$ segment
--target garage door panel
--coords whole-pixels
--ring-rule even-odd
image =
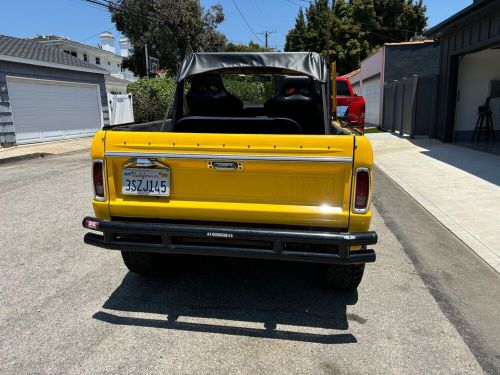
[[[27,80],[8,77],[8,85],[9,95],[11,99],[17,143],[27,143],[70,138],[93,134],[101,127],[100,93],[95,85],[83,85],[75,83],[62,83],[54,81]]]
[[[366,104],[365,109],[365,122],[371,124],[376,125],[380,125],[379,121],[380,107],[381,94],[380,89],[380,77],[376,77],[363,82],[363,95]]]
[[[20,144],[23,143],[31,143],[42,142],[43,138],[42,137],[42,133],[38,131],[34,132],[25,132],[20,134],[19,137],[16,133],[16,142]]]
[[[58,139],[64,137],[65,133],[63,130],[54,130],[50,131],[43,131],[42,134],[42,138],[47,140],[51,140]]]

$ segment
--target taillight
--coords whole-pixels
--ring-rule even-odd
[[[94,189],[95,199],[101,201],[105,201],[105,194],[104,173],[103,160],[95,159],[93,162],[93,168],[92,173]]]
[[[358,168],[356,171],[355,190],[354,209],[353,209],[355,213],[366,213],[368,209],[370,196],[370,171],[366,168]]]
[[[359,123],[362,125],[364,125],[365,115],[365,103],[361,103],[360,106],[360,118]]]

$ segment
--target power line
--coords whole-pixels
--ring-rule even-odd
[[[232,0],[232,1],[240,15],[247,26],[254,36],[262,43],[263,42],[262,40],[255,32],[247,21],[240,9],[235,1],[236,0]]]
[[[403,31],[411,33],[418,33],[418,30],[409,30],[392,27],[388,26],[379,25],[377,26],[384,29],[388,29],[398,31]],[[378,27],[370,23],[362,22],[360,21],[356,21],[356,23],[374,27]]]
[[[265,38],[265,48],[268,48],[268,38],[270,34],[276,33],[276,31],[268,31],[266,30],[260,33],[259,34],[263,35]]]
[[[77,42],[80,43],[84,42],[90,39],[100,35],[103,32],[113,32],[110,30],[105,30],[100,32],[87,37],[86,38],[79,41]]]
[[[296,1],[290,0],[284,0],[286,1],[301,8],[304,7],[305,7],[305,5],[294,2]]]
[[[148,14],[146,14],[136,10],[133,10],[127,7],[121,6],[109,0],[80,0],[86,3],[92,4],[108,9],[136,16],[153,22],[157,22],[166,26],[173,30],[172,24],[170,22],[160,18],[154,17]]]
[[[264,27],[269,29],[271,28],[269,20],[267,16],[260,6],[258,0],[253,0],[253,4],[254,3],[256,7],[258,12],[262,18],[261,21],[262,21],[262,25],[264,25]]]

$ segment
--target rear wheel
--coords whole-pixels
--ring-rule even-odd
[[[365,265],[363,264],[356,264],[354,265],[327,265],[325,269],[325,284],[330,288],[341,291],[346,291],[355,290],[359,285],[362,279],[364,271]]]
[[[122,251],[122,257],[125,264],[129,271],[139,274],[144,275],[158,275],[164,272],[167,263],[165,254],[137,252]]]

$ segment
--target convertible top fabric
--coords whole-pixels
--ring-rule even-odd
[[[249,71],[258,68],[270,68],[280,70],[285,74],[296,73],[301,73],[312,77],[323,83],[327,82],[328,76],[326,60],[317,53],[311,52],[271,52],[257,53],[251,52],[243,53],[224,52],[226,53],[193,53],[187,56],[183,61],[177,75],[177,83],[190,76],[207,72],[215,72],[219,70],[231,69],[242,72]]]

